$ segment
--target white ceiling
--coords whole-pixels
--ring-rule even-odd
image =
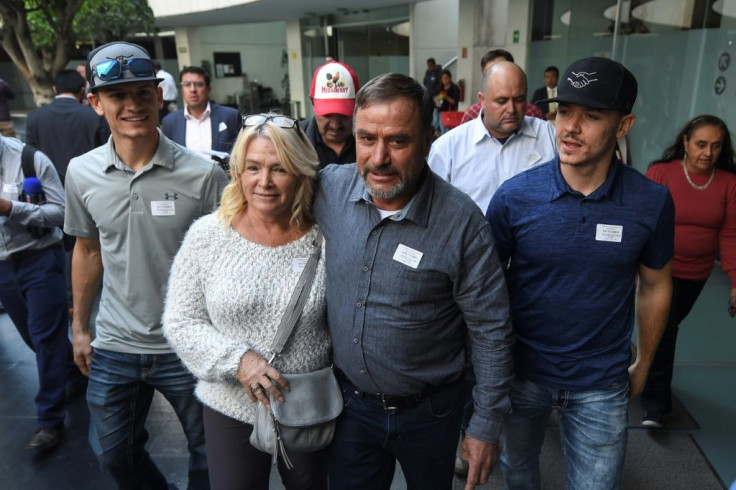
[[[423,0],[257,0],[243,0],[240,5],[216,8],[216,5],[232,4],[236,1],[201,0],[194,2],[166,0],[150,0],[150,5],[154,13],[156,26],[162,29],[207,25],[232,24],[290,20],[315,15],[335,14],[341,11],[350,12],[413,3]],[[177,12],[188,11],[183,14],[171,14]]]

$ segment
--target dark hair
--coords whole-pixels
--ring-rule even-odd
[[[436,62],[435,58],[431,57],[427,59],[427,64],[432,63],[432,64],[436,64]]]
[[[480,64],[482,72],[483,71],[487,63],[493,59],[501,57],[510,62],[514,62],[514,59],[510,52],[502,49],[496,49],[487,52],[481,59]]]
[[[721,130],[723,137],[723,144],[719,158],[715,163],[715,167],[736,174],[736,160],[729,130],[725,122],[716,116],[708,115],[700,115],[690,120],[677,135],[675,142],[664,151],[661,157],[650,164],[650,167],[657,164],[665,163],[685,157],[684,141],[685,137],[689,140],[694,132],[698,129],[705,126],[715,126]]]
[[[153,67],[155,71],[158,71],[162,69],[162,65],[161,64],[157,59],[153,59],[152,62]]]
[[[450,78],[452,81],[452,74],[449,69],[443,69],[441,73],[441,76],[447,74]]]
[[[557,67],[555,66],[548,66],[544,71],[544,73],[550,72],[554,72],[557,76],[559,79],[559,71]]]
[[[58,73],[54,79],[53,85],[55,88],[57,94],[68,93],[78,94],[85,86],[85,81],[81,74],[75,70],[63,70]]]
[[[196,74],[204,77],[206,86],[209,87],[210,85],[210,76],[207,71],[200,67],[196,66],[186,66],[179,72],[179,79],[180,83],[184,74],[191,73]]]
[[[422,132],[430,131],[431,127],[434,105],[431,97],[425,87],[412,78],[402,74],[394,73],[388,73],[375,77],[368,82],[357,92],[354,114],[360,109],[376,103],[388,103],[400,98],[406,98],[413,102],[420,112]]]

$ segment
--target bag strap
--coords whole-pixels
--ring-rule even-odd
[[[21,157],[22,173],[23,171],[24,178],[36,177],[34,162],[34,156],[37,149],[30,145],[26,144],[23,147]]]
[[[317,266],[321,253],[323,233],[318,227],[315,239],[313,240],[308,260],[301,274],[287,306],[276,333],[270,349],[270,357],[268,360],[269,364],[281,353],[294,328],[297,321],[302,312],[311,288],[316,271]]]

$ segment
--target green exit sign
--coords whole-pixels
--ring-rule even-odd
[[[519,43],[520,33],[520,31],[519,30],[515,30],[513,33],[513,43]]]

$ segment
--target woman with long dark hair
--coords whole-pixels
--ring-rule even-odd
[[[650,370],[648,381],[640,398],[645,412],[642,425],[652,428],[662,427],[663,416],[671,411],[671,384],[676,342],[679,325],[689,313],[713,269],[716,255],[719,250],[722,267],[731,281],[729,311],[733,312],[736,305],[736,164],[730,132],[724,121],[712,115],[701,115],[689,121],[677,136],[673,144],[665,150],[661,158],[651,164],[647,172],[650,179],[668,187],[675,203],[675,255],[672,262],[673,294],[669,317],[662,339]]]

